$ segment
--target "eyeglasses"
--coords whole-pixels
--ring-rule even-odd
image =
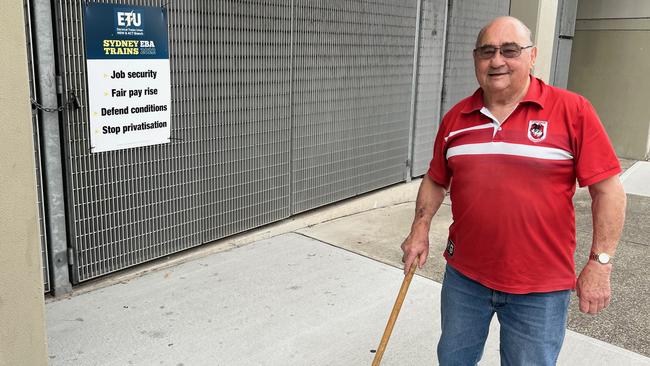
[[[520,56],[522,50],[533,47],[533,45],[523,46],[523,47],[515,43],[505,43],[498,47],[491,45],[485,45],[477,48],[473,50],[475,55],[479,58],[487,60],[493,58],[499,49],[501,55],[506,58],[515,58]]]

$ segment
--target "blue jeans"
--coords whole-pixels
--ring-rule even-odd
[[[447,264],[442,288],[441,301],[441,319],[442,333],[437,350],[439,363],[443,366],[463,366],[476,365],[481,358],[492,318],[496,312],[500,325],[500,347],[501,365],[531,366],[542,365],[555,365],[564,339],[568,307],[570,296],[569,290],[546,293],[510,294],[490,289],[466,277]]]

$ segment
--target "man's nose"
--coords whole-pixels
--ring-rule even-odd
[[[496,52],[495,52],[494,56],[490,59],[490,66],[493,67],[499,67],[505,64],[505,57],[501,54],[500,50]]]

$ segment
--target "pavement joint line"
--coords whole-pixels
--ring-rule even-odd
[[[371,255],[362,251],[356,251],[336,245],[315,237],[313,237],[305,233],[295,231],[291,233],[313,240],[331,247],[345,251],[371,260],[378,263],[392,267],[401,271],[404,269],[400,267],[389,261],[383,261],[375,257],[369,256]],[[414,275],[416,275],[424,279],[430,280],[438,284],[438,282],[429,277],[421,274],[416,271]]]
[[[647,247],[650,246],[650,244],[646,243],[631,241],[626,240],[622,240],[619,242],[626,244],[631,244],[643,246]]]
[[[631,176],[636,170],[641,169],[642,169],[642,166],[646,164],[650,164],[649,162],[645,161],[637,161],[620,175],[620,179],[622,183],[623,182]]]
[[[625,190],[628,195],[634,195],[644,197],[650,197],[650,192],[647,187],[647,184],[644,184],[644,178],[650,175],[650,162],[646,161],[636,161],[633,165],[628,168],[620,177]]]
[[[650,197],[650,196],[641,194],[634,193],[630,193],[626,192],[626,195],[629,196],[641,197],[646,198]]]
[[[638,242],[630,240],[619,239],[619,245],[622,243],[628,244],[632,244],[644,246],[650,246],[650,243]],[[577,232],[585,234],[591,234],[592,232],[592,230],[588,230],[584,229],[576,228],[576,232]]]
[[[406,204],[415,203],[415,200],[411,200],[407,201],[393,204],[385,205],[374,207],[360,211],[346,214],[338,217],[328,218],[323,221],[311,224],[301,228],[295,229],[298,230],[305,228],[310,228],[319,225],[332,222],[339,219],[348,218],[355,215],[370,212],[381,209],[384,209],[392,207]]]

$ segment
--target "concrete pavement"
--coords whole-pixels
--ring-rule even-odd
[[[371,361],[403,277],[399,269],[295,233],[289,233],[145,275],[136,279],[47,304],[50,354],[51,365],[369,365]],[[435,363],[435,343],[439,333],[439,283],[417,275],[413,281],[384,358],[383,365],[430,365]],[[569,331],[559,365],[647,365],[650,359],[626,350]],[[498,365],[498,322],[493,322],[482,365]]]
[[[402,279],[399,244],[408,231],[418,182],[411,182],[334,205],[210,245],[81,286],[69,298],[48,300],[46,304],[50,365],[369,365],[382,333]],[[607,311],[595,318],[577,314],[572,304],[569,323],[569,330],[558,365],[650,365],[648,331],[648,267],[643,260],[648,252],[647,218],[649,201],[639,196],[630,196],[628,219],[634,225],[626,227],[613,279],[615,300]],[[384,358],[383,365],[430,365],[435,363],[435,346],[439,332],[439,291],[443,260],[441,255],[450,218],[448,205],[444,205],[434,220],[431,232],[432,248],[429,261],[413,281]],[[498,365],[498,324],[495,320],[481,365]],[[585,219],[586,197],[576,195],[579,241],[587,240]]]

